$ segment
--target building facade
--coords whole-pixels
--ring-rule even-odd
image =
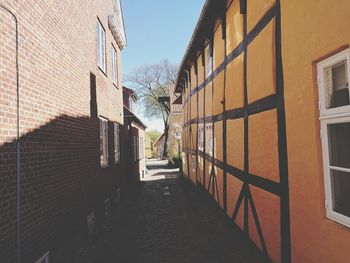
[[[164,149],[165,139],[165,135],[166,134],[162,133],[159,138],[155,141],[152,147],[153,149],[153,158],[163,158]]]
[[[145,153],[146,143],[146,133],[145,131],[147,127],[135,114],[135,106],[137,101],[137,97],[134,91],[126,87],[123,87],[124,114],[124,136],[123,138],[125,146],[125,153],[127,157],[125,162],[127,162],[125,172],[132,182],[138,182],[145,177],[146,173],[146,157]]]
[[[120,54],[126,43],[122,11],[119,0],[57,1],[52,0],[40,1],[26,1],[4,0],[0,5],[0,161],[0,262],[35,262],[40,258],[42,263],[49,259],[56,262],[66,262],[65,255],[58,252],[58,248],[64,246],[72,233],[82,225],[93,231],[95,222],[101,222],[104,218],[109,205],[119,193],[124,181],[122,175],[119,133],[119,126],[123,124],[123,111]]]
[[[148,159],[152,158],[153,154],[152,153],[152,146],[151,139],[150,135],[146,132],[145,137],[146,135],[145,142],[145,157]]]
[[[350,8],[350,1],[343,0],[331,5],[325,0],[316,1],[252,0],[207,0],[194,33],[181,65],[175,91],[182,94],[183,110],[184,176],[210,196],[220,206],[232,223],[236,225],[274,262],[350,262],[350,229],[350,127],[349,78],[350,53],[349,49],[350,23],[347,12]]]
[[[181,138],[182,130],[182,122],[183,124],[182,117],[182,108],[181,104],[175,103],[178,98],[174,92],[175,92],[175,88],[174,84],[169,86],[170,108],[169,120],[168,143],[168,149],[169,161],[175,164],[174,160],[180,158],[182,150],[182,142]]]

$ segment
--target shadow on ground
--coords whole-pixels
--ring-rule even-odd
[[[228,225],[226,220],[218,214],[218,210],[210,202],[206,202],[199,193],[187,180],[180,177],[177,172],[168,169],[155,169],[150,177],[162,177],[166,178],[154,181],[144,182],[125,200],[118,219],[113,220],[109,241],[106,251],[103,256],[98,262],[172,263],[222,263],[229,262],[262,263],[268,262],[257,248],[248,240],[244,236],[239,229]]]

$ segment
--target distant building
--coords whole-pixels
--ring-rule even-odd
[[[168,142],[168,149],[169,161],[174,164],[174,158],[181,158],[182,146],[182,125],[183,115],[182,104],[176,101],[180,99],[181,94],[175,95],[175,86],[173,85],[169,85],[170,105],[169,123]]]
[[[123,86],[124,117],[124,127],[123,125],[124,142],[123,142],[126,146],[125,153],[127,157],[126,160],[126,168],[125,172],[129,175],[126,176],[133,182],[137,182],[144,177],[146,173],[145,154],[145,149],[146,135],[145,131],[147,127],[135,114],[135,104],[137,100],[137,96],[133,90]]]
[[[152,158],[153,155],[152,150],[152,145],[150,135],[149,137],[148,133],[146,133],[145,144],[145,154],[147,159]]]
[[[163,157],[164,149],[165,138],[165,134],[163,133],[155,142],[153,145],[153,157],[156,158],[161,158]]]

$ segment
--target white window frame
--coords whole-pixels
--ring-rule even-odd
[[[102,24],[98,18],[97,23],[96,29],[97,39],[97,62],[100,69],[106,74],[106,33],[104,28]]]
[[[347,68],[348,72],[348,79],[350,76],[350,49],[346,49],[322,61],[317,64],[317,81],[319,89],[319,106],[321,118],[324,119],[328,116],[332,118],[336,117],[335,115],[339,116],[339,117],[348,115],[350,111],[350,105],[343,106],[329,109],[326,109],[326,98],[324,74],[324,69],[327,67],[333,66],[346,59],[348,66]],[[348,90],[350,88],[348,84]],[[350,89],[348,93],[350,94]]]
[[[118,164],[120,161],[120,128],[118,123],[114,123],[114,156],[115,164]]]
[[[111,55],[112,67],[111,65],[112,71],[112,78],[113,84],[115,84],[118,88],[118,55],[117,51],[113,45],[111,47]]]
[[[102,117],[100,117],[100,151],[101,149],[101,135],[102,137],[102,156],[100,152],[100,163],[101,167],[108,167],[109,165],[109,151],[108,146],[109,142],[108,133],[108,119],[106,119]],[[106,149],[103,148],[106,146]]]
[[[206,58],[205,65],[205,72],[206,70],[205,74],[206,78],[210,76],[212,74],[213,68],[213,55],[211,54],[210,45],[208,44],[205,49],[205,60]]]
[[[339,123],[346,123],[350,122],[350,105],[343,106],[329,109],[326,109],[325,82],[324,73],[324,69],[337,64],[345,59],[347,61],[348,77],[348,82],[349,84],[350,72],[350,53],[348,48],[322,61],[317,64],[317,80],[319,91],[319,96],[320,124],[321,128],[320,133],[322,144],[323,163],[324,173],[325,197],[326,217],[350,228],[350,217],[348,217],[335,211],[333,205],[333,194],[331,179],[331,170],[346,172],[350,174],[350,169],[341,167],[337,167],[331,166],[329,156],[330,158],[329,146],[328,125]]]

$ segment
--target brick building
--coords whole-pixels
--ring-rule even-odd
[[[3,0],[0,5],[0,191],[0,262],[34,262],[44,254],[59,262],[57,248],[63,245],[73,230],[82,225],[93,227],[93,223],[103,220],[113,196],[119,195],[119,189],[125,182],[122,176],[123,154],[120,154],[119,125],[123,124],[123,111],[121,77],[120,53],[126,44],[126,40],[120,0],[34,1]]]
[[[131,182],[137,183],[145,176],[146,172],[145,148],[146,144],[146,135],[145,131],[147,127],[135,114],[135,106],[137,101],[137,97],[134,91],[126,87],[123,87],[124,118],[123,133],[123,143],[125,146],[125,162],[126,167],[125,172],[128,176]]]

